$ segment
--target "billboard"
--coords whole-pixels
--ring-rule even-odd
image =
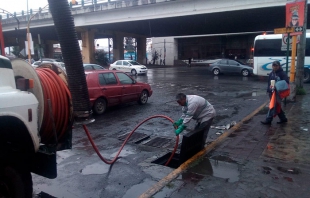
[[[286,6],[286,27],[298,27],[303,26],[304,20],[304,11],[305,1],[303,0],[296,0],[295,2],[287,3]]]

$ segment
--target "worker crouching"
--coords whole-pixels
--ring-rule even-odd
[[[180,93],[176,95],[177,104],[178,103],[181,107],[182,105],[182,115],[179,120],[174,123],[175,128],[178,128],[175,130],[175,134],[178,135],[186,128],[191,120],[192,119],[196,120],[197,124],[196,122],[195,130],[200,129],[204,129],[203,140],[203,147],[204,145],[208,135],[209,129],[216,114],[215,110],[211,104],[205,99],[204,98],[197,95],[185,95],[184,93]]]

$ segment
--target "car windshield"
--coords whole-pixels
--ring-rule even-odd
[[[140,65],[138,62],[134,61],[128,61],[130,64],[135,65]]]

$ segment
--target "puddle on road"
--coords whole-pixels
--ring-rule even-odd
[[[212,176],[225,179],[229,182],[232,183],[238,181],[239,181],[239,174],[240,176],[239,166],[236,162],[224,156],[220,156],[222,157],[214,157],[215,159],[204,158],[201,162],[187,171],[187,174],[192,175],[188,173],[190,172],[201,176]],[[181,176],[183,177],[182,178],[182,179],[187,179],[186,174]],[[198,177],[193,180],[199,180],[202,178]]]
[[[253,97],[265,95],[267,94],[263,91],[252,90],[254,91],[250,92],[252,91],[241,91],[229,92],[225,91],[219,92],[208,92],[210,95],[230,97],[238,98],[249,97],[253,96]]]
[[[80,171],[82,175],[92,175],[96,174],[96,175],[100,174],[104,174],[108,172],[110,167],[111,166],[102,162],[98,163],[96,163],[89,165],[88,165],[84,168],[81,170]]]
[[[125,194],[122,198],[129,198],[138,197],[142,194],[153,185],[157,182],[152,181],[148,179],[147,179],[143,181],[144,182],[133,186],[128,190],[127,191]]]

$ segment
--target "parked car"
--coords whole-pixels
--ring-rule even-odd
[[[41,61],[36,61],[31,65],[36,68],[37,67],[43,63],[52,63],[64,70],[67,70],[65,68],[65,64],[62,62],[56,62],[43,60]]]
[[[137,82],[124,72],[115,70],[93,70],[91,71],[85,71],[86,78],[90,100],[93,111],[97,114],[101,114],[105,112],[108,107],[125,103],[136,101],[142,105],[147,103],[148,99],[152,94],[152,90],[150,85],[146,83]]]
[[[213,59],[211,60],[202,60],[194,61],[190,64],[193,66],[211,66],[209,65],[219,60],[221,59]]]
[[[244,76],[248,76],[252,74],[253,74],[253,68],[250,66],[246,65],[240,61],[227,59],[220,59],[214,63],[210,64],[209,70],[215,75],[219,75],[221,73],[238,73],[243,75]]]
[[[99,65],[95,64],[83,64],[84,68],[85,71],[94,70],[105,70],[105,68]]]
[[[253,69],[253,59],[248,59],[246,62],[246,64],[252,67]]]
[[[42,59],[38,61],[41,61],[51,62],[54,63],[56,65],[63,67],[64,67],[65,64],[60,60],[59,59],[47,58],[42,58]]]
[[[131,60],[117,60],[119,61],[115,61],[112,65],[111,63],[109,69],[112,70],[119,70],[125,72],[131,73],[133,75],[143,74],[147,74],[147,70],[148,70],[146,66],[142,65],[139,63],[135,61]]]

